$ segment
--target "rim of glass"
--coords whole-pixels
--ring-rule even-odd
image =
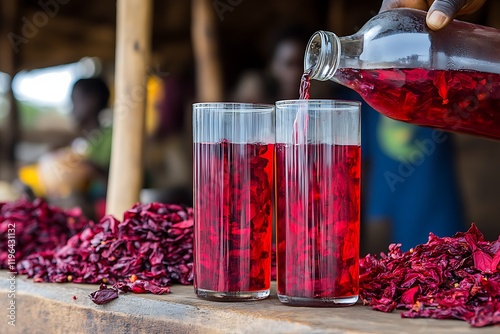
[[[331,108],[338,109],[345,109],[345,111],[353,111],[355,112],[360,110],[362,104],[358,101],[337,99],[333,100],[325,99],[293,99],[291,100],[281,100],[276,102],[276,108],[281,107],[298,106],[302,104],[306,104],[312,107],[316,107],[318,111],[319,110],[327,108],[330,110]],[[349,109],[354,108],[356,109]]]
[[[276,107],[272,104],[250,103],[228,102],[201,102],[192,104],[193,110],[198,110],[209,109],[214,112],[244,112],[259,111],[263,112],[268,111],[273,111]]]

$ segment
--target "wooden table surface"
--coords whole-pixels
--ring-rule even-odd
[[[282,305],[276,296],[274,283],[271,296],[264,301],[231,303],[212,302],[199,299],[194,295],[193,286],[173,286],[171,294],[159,296],[147,294],[141,295],[125,294],[106,305],[95,305],[88,299],[88,294],[97,289],[97,285],[76,284],[34,283],[23,276],[16,276],[16,327],[9,326],[7,322],[8,290],[10,286],[7,272],[3,270],[0,274],[0,308],[5,314],[0,322],[0,333],[263,333],[356,333],[413,334],[424,333],[435,334],[500,333],[500,326],[481,328],[472,328],[466,322],[451,320],[416,319],[402,319],[399,313],[388,314],[375,311],[361,305],[344,308],[315,308],[293,307]]]

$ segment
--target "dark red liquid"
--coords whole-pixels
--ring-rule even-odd
[[[347,69],[339,69],[336,78],[343,84],[357,91],[372,107],[386,116],[413,124],[433,127],[445,130],[482,136],[500,140],[500,74],[487,73],[470,71],[449,71],[420,69],[416,69],[375,69],[371,70]]]
[[[238,144],[223,142],[221,143],[194,143],[195,169],[194,175],[195,271],[194,284],[196,289],[201,289],[222,292],[248,292],[270,289],[272,214],[273,171],[273,144]]]
[[[300,99],[304,99],[306,100],[310,98],[310,70],[304,72],[301,78],[300,86],[299,91],[299,97]]]
[[[337,298],[357,296],[359,279],[360,191],[360,146],[348,145],[308,144],[304,145],[276,144],[276,178],[278,289],[278,294],[293,297],[316,298]]]
[[[307,108],[301,105],[295,119],[293,130],[293,138],[295,144],[303,143],[307,141],[308,121],[309,117],[307,113]],[[303,74],[301,78],[299,92],[299,98],[302,100],[308,100],[310,97],[310,76],[311,70],[306,70]]]

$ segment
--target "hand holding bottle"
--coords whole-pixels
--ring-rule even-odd
[[[426,21],[430,29],[435,30],[439,30],[445,27],[453,20],[456,15],[470,14],[476,11],[484,4],[486,0],[408,0],[384,0],[381,7],[380,12],[391,9],[403,7],[407,7],[425,10],[428,10]]]
[[[304,69],[310,69],[310,78],[317,80],[331,80],[355,90],[375,109],[388,117],[418,125],[428,126],[450,131],[472,134],[500,141],[500,63],[500,35],[496,29],[453,19],[442,32],[436,33],[426,27],[427,12],[412,8],[400,8],[382,12],[372,18],[357,32],[351,36],[339,37],[330,32],[318,31],[310,38],[304,60]]]

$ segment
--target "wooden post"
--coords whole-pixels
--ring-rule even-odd
[[[139,200],[139,196],[143,180],[143,157],[142,153],[143,145],[146,92],[146,78],[150,52],[152,17],[152,0],[117,0],[117,27],[115,77],[115,94],[112,147],[107,197],[106,213],[122,219],[123,213]]]
[[[223,100],[223,91],[222,68],[218,50],[219,45],[217,36],[216,13],[211,0],[192,0],[192,15],[191,19],[192,25],[191,29],[196,71],[196,92],[197,102],[217,102]]]
[[[500,29],[500,2],[498,1],[491,1],[486,4],[488,6],[488,12],[487,25],[490,26]]]
[[[333,32],[339,36],[343,36],[346,34],[344,25],[345,21],[345,15],[346,15],[345,11],[344,0],[330,0],[329,4],[328,15],[327,14],[328,20],[328,29]]]
[[[12,79],[15,74],[17,69],[16,58],[16,51],[8,38],[9,34],[17,33],[16,27],[18,8],[17,1],[2,1],[0,5],[0,22],[2,22],[0,33],[2,37],[0,39],[0,70],[8,74],[10,78],[8,96],[10,107],[5,128],[0,139],[0,179],[11,181],[15,176],[15,146],[20,136],[18,111],[11,87]]]

